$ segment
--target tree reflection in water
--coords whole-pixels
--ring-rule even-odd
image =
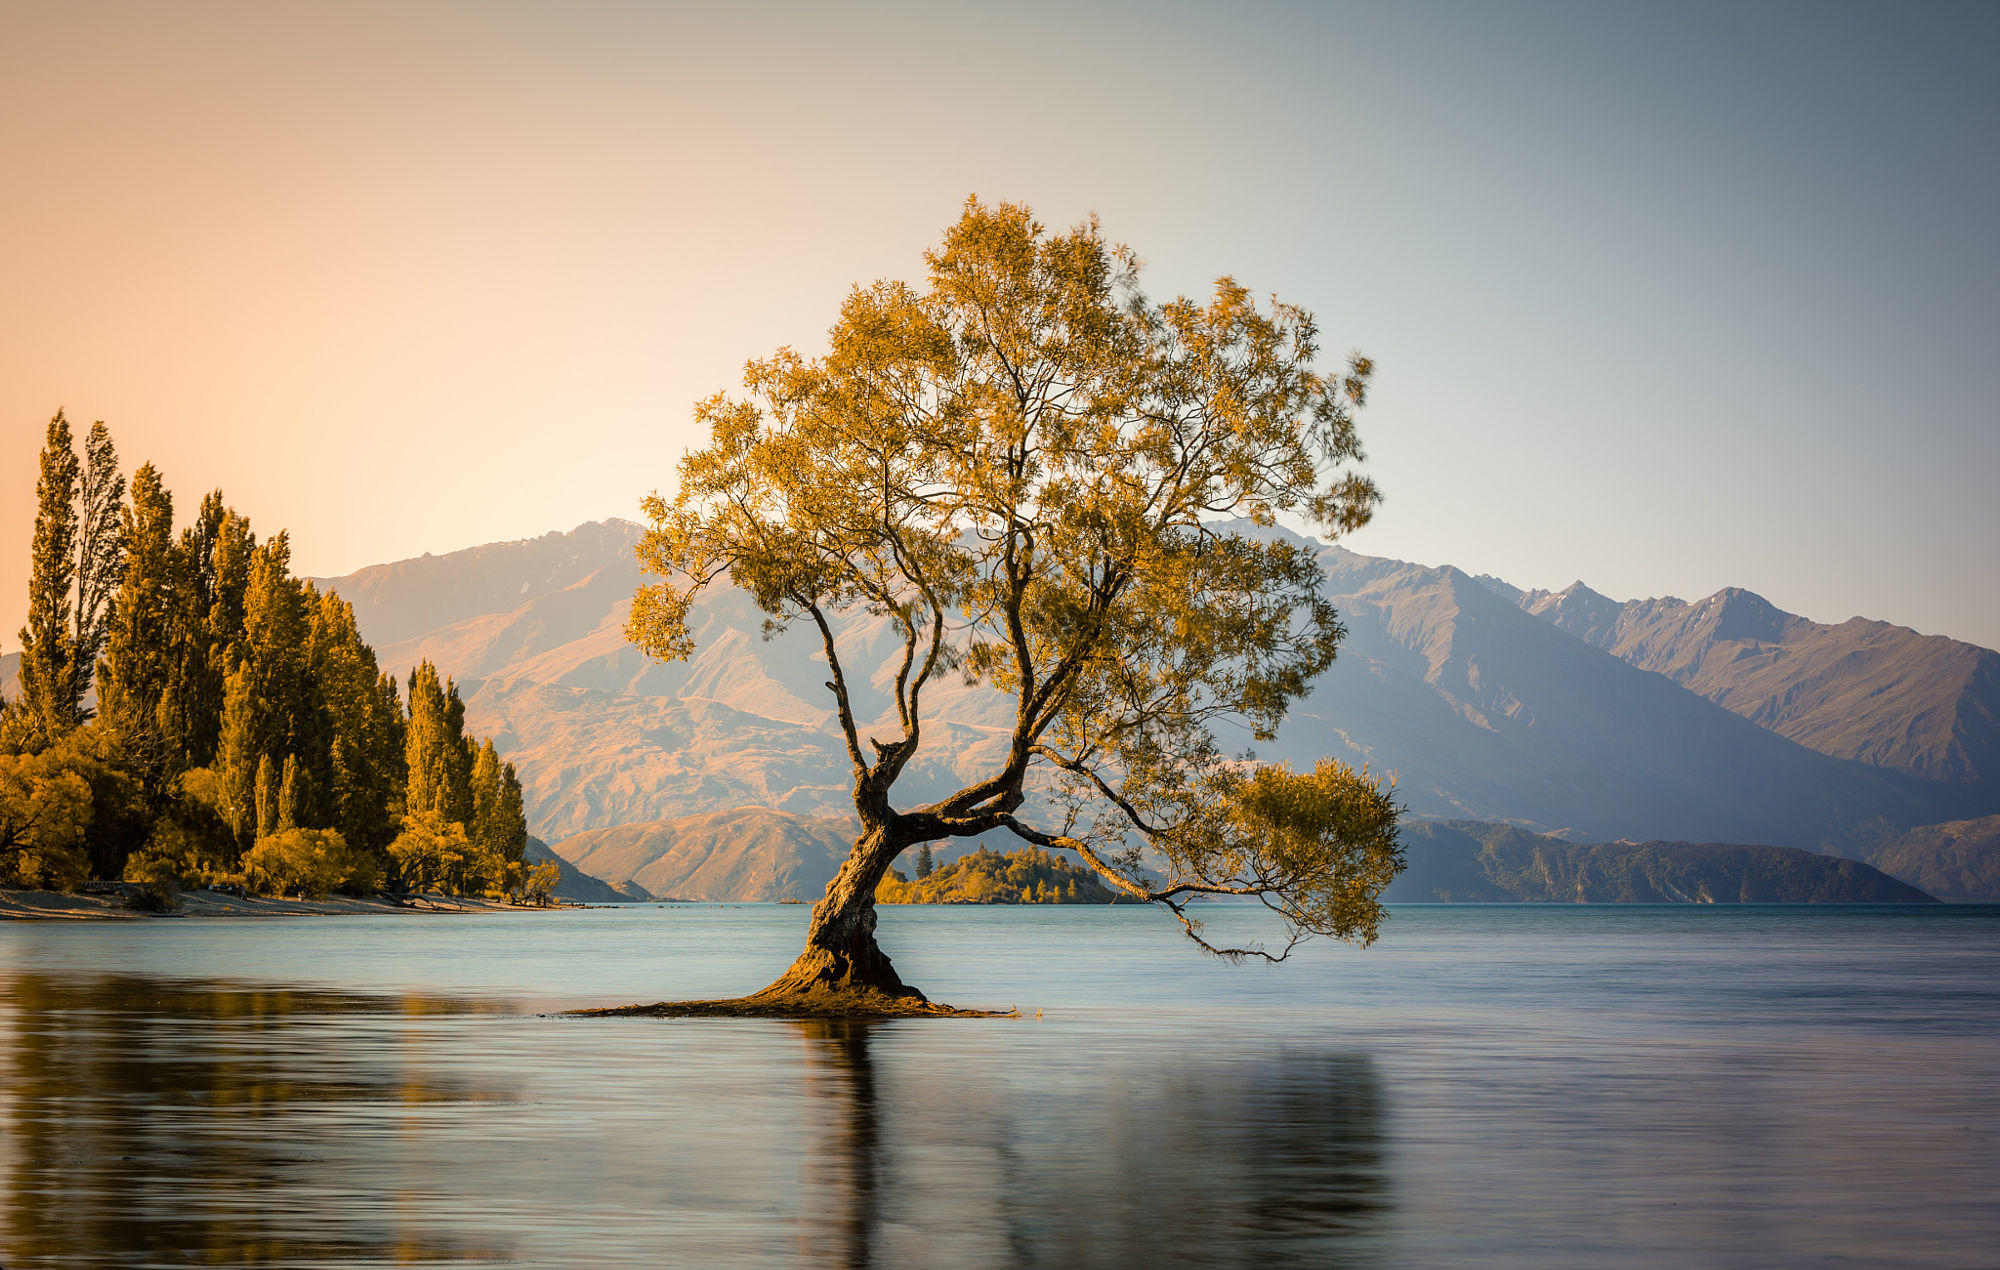
[[[1059,1062],[1044,1079],[980,1081],[978,1075],[899,1062],[886,1082],[872,1051],[933,1023],[796,1023],[805,1040],[807,1087],[824,1114],[822,1131],[809,1148],[796,1248],[804,1264],[1091,1266],[1373,1264],[1388,1250],[1392,1210],[1382,1081],[1371,1059],[1353,1053],[1293,1052],[1218,1060],[1212,1056],[1151,1069],[1114,1062],[1085,1072]]]
[[[1368,1059],[1346,1052],[1231,1050],[1215,1035],[1193,1056],[1165,1029],[992,1020],[788,1024],[637,1020],[613,1024],[536,1018],[500,1001],[291,989],[181,980],[0,972],[0,1263],[99,1267],[203,1264],[326,1267],[385,1260],[404,1264],[982,1266],[1336,1265],[1381,1260],[1390,1214],[1381,1077]]]
[[[0,978],[0,1092],[0,1222],[8,1252],[28,1264],[99,1265],[156,1255],[170,1263],[288,1265],[358,1260],[445,1262],[496,1257],[494,1241],[441,1235],[433,1223],[396,1221],[391,1203],[355,1204],[355,1197],[378,1181],[369,1159],[339,1158],[341,1143],[390,1141],[426,1105],[493,1101],[501,1094],[429,1073],[412,1049],[424,1043],[409,1018],[469,1013],[482,1007],[472,1002],[113,977],[78,980],[19,973]],[[387,1014],[400,1021],[386,1032],[365,1022]]]

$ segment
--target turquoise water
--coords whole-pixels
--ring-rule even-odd
[[[0,1266],[220,1265],[877,1266],[1994,1265],[2000,1240],[2000,907],[1400,907],[1372,950],[1309,944],[1283,966],[1229,966],[1199,957],[1161,913],[1127,908],[886,908],[881,938],[905,977],[953,1004],[1021,1007],[1024,1018],[847,1025],[558,1018],[562,1008],[752,991],[784,967],[799,943],[802,906],[636,906],[545,914],[0,925]],[[1255,925],[1251,911],[1217,909],[1218,934]]]

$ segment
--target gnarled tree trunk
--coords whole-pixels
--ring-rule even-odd
[[[585,1010],[576,1013],[597,1016],[815,1018],[875,1018],[918,1015],[987,1016],[1014,1012],[958,1009],[930,1001],[921,991],[903,982],[876,943],[875,889],[901,850],[925,837],[914,827],[891,821],[863,833],[812,913],[804,950],[786,973],[755,995],[729,999],[662,1002],[655,1005]]]
[[[876,944],[875,890],[895,857],[909,842],[885,825],[862,836],[812,911],[805,948],[788,971],[749,1000],[820,1006],[852,1002],[858,1009],[881,1003],[881,997],[912,1005],[927,1001],[921,992],[901,981],[889,959]]]

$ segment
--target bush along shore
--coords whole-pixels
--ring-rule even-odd
[[[402,683],[380,669],[345,600],[292,575],[287,534],[261,539],[215,490],[178,529],[171,495],[150,463],[125,480],[103,423],[91,427],[79,460],[67,420],[57,412],[42,448],[18,698],[0,701],[0,889],[76,895],[93,884],[127,883],[135,895],[79,896],[79,905],[185,911],[184,893],[212,910],[229,899],[447,895],[546,904],[559,876],[554,863],[525,864],[526,824],[519,773],[486,741],[467,733],[458,687],[426,660]]]

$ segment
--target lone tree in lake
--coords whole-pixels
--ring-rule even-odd
[[[821,359],[782,350],[745,368],[745,399],[719,394],[696,407],[711,443],[682,459],[676,496],[648,498],[641,562],[660,579],[637,593],[628,634],[649,654],[672,660],[691,654],[690,605],[707,586],[731,582],[751,595],[775,631],[809,623],[825,655],[862,833],[811,915],[805,949],[784,976],[750,999],[660,1007],[669,1012],[942,1013],[900,977],[874,940],[876,887],[900,852],[918,843],[1004,831],[1036,846],[1073,854],[1121,892],[1169,907],[1208,952],[1280,959],[1311,933],[1369,944],[1385,915],[1379,896],[1402,866],[1392,791],[1330,759],[1303,773],[1232,757],[1214,732],[1225,721],[1268,741],[1291,704],[1333,660],[1343,632],[1310,549],[1239,528],[1293,512],[1333,535],[1364,525],[1378,501],[1353,424],[1372,366],[1357,355],[1335,376],[1318,373],[1315,320],[1295,305],[1259,302],[1232,278],[1220,278],[1209,301],[1150,302],[1139,290],[1137,257],[1104,240],[1095,221],[1051,234],[1022,206],[970,202],[928,261],[927,286],[881,281],[850,293]],[[920,806],[898,806],[895,785],[925,744],[925,690],[948,674],[1006,696],[1014,707],[1004,758],[955,793]],[[891,656],[894,714],[880,734],[854,713],[848,686],[879,668],[849,664],[834,631],[843,614],[886,616],[901,637]],[[1283,949],[1211,944],[1188,903],[1199,896],[1253,897],[1284,919]]]

